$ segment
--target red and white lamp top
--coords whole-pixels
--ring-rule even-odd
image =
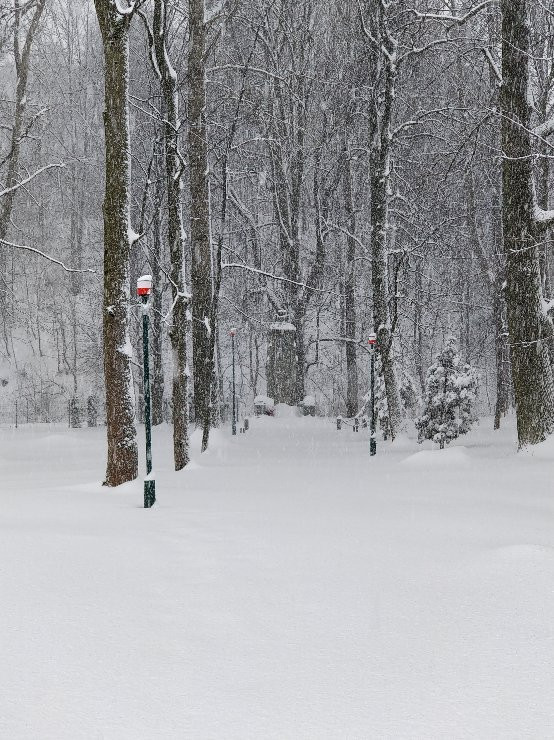
[[[152,275],[144,275],[139,277],[137,281],[137,296],[147,296],[151,295],[152,291]]]
[[[229,334],[232,338],[233,337],[235,336],[237,332],[237,328],[234,328],[234,327],[229,330]]]
[[[377,337],[375,333],[371,333],[368,337],[368,344],[371,346],[375,346],[377,341]]]

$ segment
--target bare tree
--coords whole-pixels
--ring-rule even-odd
[[[26,115],[27,107],[27,93],[32,45],[39,28],[40,21],[48,0],[38,0],[30,5],[21,6],[20,0],[14,0],[13,19],[13,51],[17,78],[13,121],[8,152],[1,164],[7,163],[8,167],[0,203],[0,275],[6,275],[6,239],[12,215],[16,194],[19,189],[18,175],[20,155],[22,143],[38,119],[43,114],[42,110],[30,118]],[[7,290],[0,290],[0,311],[3,317],[4,337],[6,353],[10,355],[10,349],[7,332],[7,305],[6,300]],[[22,35],[23,14],[32,12],[26,32]]]

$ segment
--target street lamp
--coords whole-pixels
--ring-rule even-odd
[[[237,330],[236,328],[231,328],[229,332],[231,338],[232,352],[232,435],[236,435],[236,423],[237,419],[236,406],[236,392],[235,369],[235,337]]]
[[[375,333],[371,333],[368,338],[368,344],[370,347],[370,427],[370,456],[374,456],[376,453],[376,424],[375,401],[375,349],[377,338]]]
[[[149,299],[152,293],[152,275],[142,275],[137,282],[137,295],[142,303],[143,327],[143,368],[144,390],[144,408],[146,443],[146,476],[144,482],[144,508],[151,508],[156,501],[155,490],[155,480],[152,474],[151,426],[151,404],[149,358]]]

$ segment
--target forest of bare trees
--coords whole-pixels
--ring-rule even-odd
[[[461,355],[480,375],[479,412],[498,428],[509,409],[516,409],[520,446],[539,442],[554,430],[554,332],[552,323],[551,228],[554,223],[550,165],[554,143],[554,12],[545,0],[220,0],[3,0],[0,5],[0,334],[2,411],[48,416],[69,403],[105,405],[108,440],[107,485],[116,485],[137,476],[136,422],[141,420],[141,312],[133,290],[138,275],[152,274],[153,423],[173,422],[175,469],[188,464],[188,425],[203,427],[203,448],[208,446],[210,429],[228,416],[230,400],[230,327],[236,327],[239,414],[249,414],[256,396],[267,393],[268,353],[282,326],[293,327],[295,345],[289,369],[295,403],[315,395],[319,414],[355,416],[365,403],[368,385],[367,335],[375,330],[390,436],[395,439],[425,393],[426,371],[452,336]]]

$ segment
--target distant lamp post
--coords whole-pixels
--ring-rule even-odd
[[[368,344],[370,347],[370,456],[374,456],[376,453],[376,430],[375,395],[375,349],[377,341],[376,333],[371,333],[368,338]]]
[[[232,435],[236,435],[237,408],[236,407],[236,389],[235,366],[235,337],[237,330],[236,328],[231,328],[229,332],[231,338],[232,352]]]
[[[152,474],[151,424],[151,402],[149,356],[149,300],[152,293],[152,275],[142,275],[137,282],[137,295],[142,302],[143,316],[143,366],[144,388],[144,409],[146,444],[146,476],[144,482],[144,508],[151,508],[156,501],[155,490],[155,480]]]

